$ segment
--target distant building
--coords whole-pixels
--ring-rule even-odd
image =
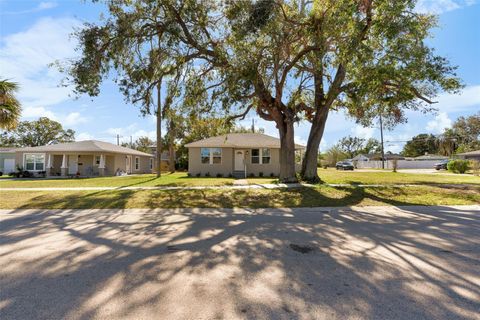
[[[435,161],[445,160],[449,158],[450,157],[440,155],[432,154],[425,153],[424,155],[415,157],[414,156],[413,160],[418,161],[437,160]]]
[[[480,161],[480,150],[476,150],[476,151],[467,152],[458,154],[455,155],[462,159],[469,160],[476,160]]]

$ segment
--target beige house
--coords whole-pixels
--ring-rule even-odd
[[[247,177],[252,175],[257,176],[278,176],[280,169],[280,139],[259,133],[232,133],[202,140],[186,144],[189,152],[189,173],[193,176],[233,176],[239,178]],[[296,144],[297,159],[301,159],[301,153],[306,147]]]
[[[70,175],[91,176],[111,176],[123,173],[129,174],[136,173],[151,173],[153,168],[153,155],[106,142],[92,140],[33,147],[19,148],[15,150],[16,164],[25,170],[35,174],[44,173],[48,176],[66,176]]]

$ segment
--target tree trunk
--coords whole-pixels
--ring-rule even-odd
[[[157,135],[156,148],[156,168],[157,172],[156,175],[158,179],[161,175],[161,158],[162,148],[161,127],[162,116],[161,109],[161,79],[157,85],[157,103],[156,124],[156,131]]]
[[[280,173],[279,178],[280,182],[285,183],[293,183],[298,181],[296,176],[295,167],[295,153],[294,132],[294,128],[293,121],[287,119],[281,124],[277,124],[279,130],[281,147],[280,150]]]
[[[169,136],[168,134],[169,140],[169,171],[172,173],[176,172],[175,171],[175,130],[173,120],[170,120],[169,127]]]
[[[324,107],[318,111],[316,115],[312,124],[307,143],[306,150],[304,158],[302,162],[302,166],[301,173],[302,179],[310,183],[317,183],[321,181],[318,175],[317,167],[318,161],[318,156],[319,146],[324,132],[325,126],[328,116],[328,108]]]

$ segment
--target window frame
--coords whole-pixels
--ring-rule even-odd
[[[154,159],[152,158],[150,158],[149,161],[150,170],[153,170],[154,164]]]
[[[137,157],[136,155],[134,162],[134,167],[135,171],[141,170],[140,169],[140,157]]]
[[[262,147],[260,156],[261,158],[261,164],[270,164],[271,162],[271,149],[269,148],[263,148]],[[264,151],[268,151],[268,155],[266,155],[265,156]],[[264,162],[264,158],[268,158],[268,161],[266,162]]]
[[[37,172],[45,171],[46,163],[46,153],[24,153],[23,156],[23,166],[24,170],[28,171]],[[27,162],[26,160],[27,156],[33,156],[33,169],[27,169]],[[37,162],[36,157],[38,156],[42,156],[43,158],[43,163],[41,162]],[[37,164],[41,163],[43,164],[43,168],[41,169],[37,169]]]
[[[250,150],[251,156],[251,164],[255,165],[270,164],[271,164],[271,148],[255,148]],[[254,157],[254,150],[258,150],[258,155],[255,155]],[[264,151],[267,150],[268,150],[268,156],[266,155],[264,155]],[[258,162],[254,162],[253,160],[254,158],[258,158]],[[264,158],[268,158],[268,162],[264,162]]]
[[[217,165],[222,164],[223,158],[223,148],[219,147],[211,148],[206,148],[202,147],[201,149],[200,147],[200,164],[205,165]],[[204,158],[207,158],[206,154],[205,156],[203,150],[208,150],[208,162],[204,162]],[[214,150],[219,150],[219,157],[218,155],[214,156]],[[214,162],[214,158],[219,158],[221,162],[216,163]]]

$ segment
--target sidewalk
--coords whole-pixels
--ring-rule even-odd
[[[475,187],[480,187],[479,185],[467,184],[383,184],[322,184],[316,185],[304,183],[300,183],[284,184],[280,183],[278,184],[239,184],[219,186],[141,186],[119,187],[30,187],[0,188],[0,192],[3,191],[101,191],[114,190],[118,191],[125,190],[207,190],[205,189],[218,190],[245,189],[283,189],[308,188],[323,187],[321,186],[332,187],[340,187],[379,188],[384,188],[388,187],[393,188],[416,187],[421,186],[440,186],[452,188],[457,188],[461,189]]]

